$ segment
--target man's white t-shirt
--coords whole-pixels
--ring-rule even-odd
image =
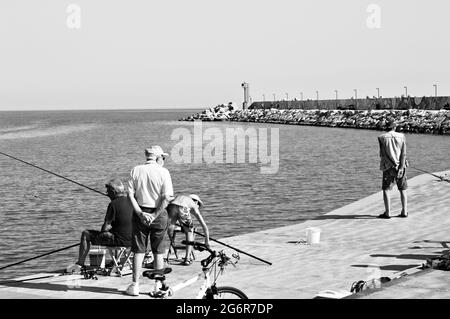
[[[139,206],[150,208],[156,208],[159,204],[164,195],[173,196],[173,187],[170,174],[168,170],[160,165],[154,160],[149,160],[143,165],[138,165],[131,170],[131,179],[129,182],[130,187],[134,190],[136,200]]]

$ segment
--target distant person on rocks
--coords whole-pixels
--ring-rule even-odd
[[[84,266],[85,260],[89,252],[91,245],[116,246],[131,247],[132,227],[133,207],[127,197],[123,183],[118,179],[111,179],[106,185],[107,194],[111,201],[108,206],[103,226],[100,231],[94,230],[86,230],[82,232],[80,243],[78,261],[73,265],[66,268],[66,272],[71,273],[80,271]]]
[[[145,155],[147,160],[145,164],[134,167],[130,173],[131,177],[129,184],[129,196],[132,203],[135,207],[133,217],[132,250],[134,254],[133,263],[133,274],[132,283],[127,289],[125,293],[134,296],[139,296],[139,281],[142,264],[147,248],[147,244],[149,240],[154,259],[154,269],[159,270],[164,268],[164,254],[168,240],[167,233],[169,222],[167,212],[163,209],[157,209],[161,204],[164,197],[173,196],[173,189],[171,177],[169,171],[163,167],[163,162],[169,154],[163,152],[160,146],[153,146],[145,150]]]
[[[406,140],[404,134],[396,132],[396,122],[393,120],[388,120],[387,125],[387,132],[378,137],[381,161],[380,162],[380,168],[383,172],[382,184],[383,196],[385,208],[385,212],[377,217],[382,218],[390,218],[390,199],[389,192],[392,188],[395,182],[400,193],[402,206],[402,210],[399,217],[408,217],[407,202],[407,184],[406,169],[407,165],[406,156]]]

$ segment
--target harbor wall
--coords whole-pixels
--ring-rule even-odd
[[[296,100],[286,101],[277,101],[253,102],[249,107],[249,109],[299,109],[310,110],[314,109],[331,110],[380,110],[384,109],[395,110],[419,109],[424,110],[442,110],[440,109],[450,110],[450,97],[443,96],[439,97],[427,97],[405,97],[381,98],[349,99],[317,100],[310,100],[300,101]]]
[[[319,126],[381,130],[386,130],[387,120],[392,119],[398,123],[397,131],[402,132],[446,135],[450,135],[450,110],[426,110],[418,109],[396,110],[360,110],[294,109],[259,109],[237,110],[230,106],[220,105],[179,120],[188,121],[193,121],[197,120],[206,121],[227,121],[248,122]]]

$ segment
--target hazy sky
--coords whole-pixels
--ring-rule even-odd
[[[433,84],[438,84],[438,95],[450,95],[450,22],[450,4],[448,0],[306,0],[220,0],[109,1],[97,0],[1,0],[0,8],[0,110],[95,108],[161,108],[178,107],[205,108],[232,101],[241,104],[243,99],[242,81],[249,82],[252,101],[267,99],[293,97],[315,98],[317,89],[321,98],[334,98],[336,88],[341,98],[349,98],[358,88],[358,97],[374,96],[378,86],[383,96],[400,96],[408,85],[409,95],[421,96],[434,94]],[[67,20],[74,17],[74,11],[67,12],[69,4],[79,5],[81,28],[69,28]],[[380,15],[369,8],[374,3],[381,9]]]

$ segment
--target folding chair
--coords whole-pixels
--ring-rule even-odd
[[[170,242],[170,246],[167,255],[166,259],[169,260],[169,259],[171,252],[175,254],[176,259],[179,259],[178,255],[177,250],[181,250],[185,251],[186,249],[186,245],[182,244],[178,244],[176,240],[176,235],[177,233],[181,233],[183,237],[183,240],[185,240],[185,235],[181,227],[177,224],[174,229],[172,236],[169,236]],[[192,248],[191,253],[192,259],[195,260],[195,256],[194,251]],[[195,240],[195,234],[196,228],[194,228],[193,240]]]
[[[128,265],[129,269],[132,269],[131,253],[132,255],[131,247],[109,246],[107,248],[111,257],[113,261],[113,266],[109,272],[109,275],[113,274],[111,273],[116,273],[120,276],[122,276],[124,270]]]

